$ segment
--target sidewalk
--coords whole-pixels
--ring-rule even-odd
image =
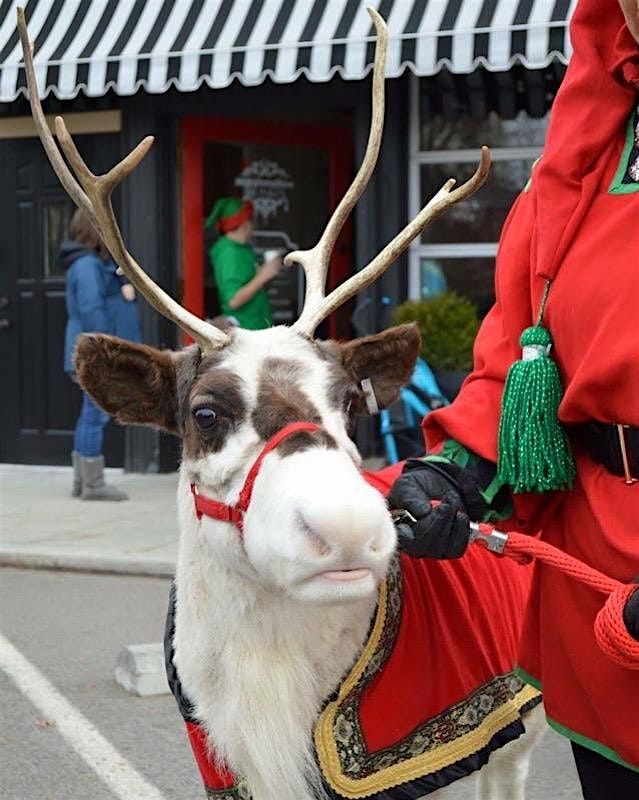
[[[127,474],[118,469],[106,469],[108,481],[129,493],[130,500],[121,502],[88,502],[70,497],[72,474],[71,468],[0,464],[0,565],[66,569],[165,576],[172,576],[174,572],[178,539],[176,500],[177,473],[157,475]]]
[[[130,500],[121,502],[83,501],[70,496],[72,473],[71,467],[55,467],[0,464],[0,565],[173,577],[178,545],[176,499],[177,473],[150,475],[124,472],[120,469],[106,469],[107,480],[128,493]],[[364,463],[367,469],[377,469],[384,465],[382,459],[369,459]]]

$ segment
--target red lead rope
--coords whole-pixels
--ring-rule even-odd
[[[639,590],[637,584],[624,584],[609,577],[579,560],[567,554],[550,544],[518,532],[509,532],[500,536],[506,536],[502,554],[509,557],[522,564],[528,563],[534,558],[556,568],[596,590],[608,595],[606,602],[597,615],[594,624],[595,638],[601,650],[618,665],[627,669],[639,669],[639,642],[630,635],[623,621],[623,612],[626,602],[634,592]],[[481,524],[480,529],[482,533],[473,540],[491,550],[490,539],[491,535],[496,535],[490,525]]]
[[[320,426],[309,422],[295,422],[286,426],[276,433],[266,444],[251,467],[239,496],[238,501],[233,507],[208,497],[199,494],[195,484],[191,484],[191,489],[194,499],[196,513],[198,520],[204,515],[219,520],[236,524],[241,538],[243,531],[243,520],[251,499],[254,484],[264,459],[269,453],[276,449],[283,440],[301,431],[312,432],[318,430]]]

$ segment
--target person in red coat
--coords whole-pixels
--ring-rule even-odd
[[[409,509],[418,522],[400,527],[400,547],[418,557],[459,557],[468,543],[469,498],[481,493],[485,504],[484,519],[504,519],[500,527],[528,531],[625,584],[639,577],[639,106],[639,5],[636,0],[580,0],[570,25],[574,53],[553,108],[544,152],[504,224],[496,263],[496,303],[483,322],[475,345],[474,368],[452,405],[429,414],[423,422],[428,457],[409,462],[388,497],[392,507]],[[603,596],[552,568],[536,564],[519,656],[520,674],[542,690],[549,725],[571,740],[584,797],[588,800],[639,799],[639,671],[615,664],[597,647],[592,625]],[[540,380],[529,361],[549,367],[551,352],[563,389],[554,415],[538,410]],[[631,595],[623,612],[629,634],[639,640],[639,589]],[[504,392],[511,366],[516,361],[519,377],[518,388]],[[532,429],[536,418],[557,426],[549,434]],[[429,500],[444,501],[432,508]]]

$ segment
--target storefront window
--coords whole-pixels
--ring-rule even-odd
[[[446,289],[451,290],[472,299],[482,317],[487,313],[494,301],[493,285],[494,267],[494,257],[464,257],[460,258],[441,256],[426,256],[420,258],[419,264],[420,286],[420,297],[425,299],[436,296]]]
[[[495,110],[487,110],[485,114],[473,113],[472,98],[455,95],[457,105],[440,91],[426,91],[424,82],[415,79],[411,123],[413,130],[410,164],[410,182],[409,203],[411,215],[415,216],[418,212],[449,178],[454,177],[460,185],[473,174],[478,162],[480,147],[485,144],[490,147],[492,156],[491,172],[485,185],[472,197],[454,206],[425,230],[411,246],[409,257],[409,295],[411,300],[432,297],[446,290],[453,290],[474,302],[481,316],[485,315],[494,301],[494,260],[503,223],[514,201],[527,182],[533,163],[541,153],[549,115],[534,117],[522,109],[505,119]]]
[[[534,159],[495,160],[486,184],[474,195],[464,202],[454,206],[443,216],[422,232],[421,241],[425,243],[478,242],[496,242],[507,213],[514,199],[527,182]],[[448,178],[454,177],[460,185],[471,177],[476,167],[475,163],[460,163],[447,162],[434,164],[423,164],[420,168],[421,206],[425,205],[432,196],[438,191]]]
[[[461,114],[451,121],[440,114],[430,115],[425,114],[423,106],[420,121],[420,151],[437,150],[452,150],[474,148],[482,144],[488,144],[491,148],[502,147],[523,147],[534,146],[539,148],[543,146],[547,124],[546,117],[534,118],[522,111],[513,119],[503,119],[495,112],[490,112],[484,119],[478,120],[467,114]]]

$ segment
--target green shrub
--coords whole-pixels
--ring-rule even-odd
[[[454,292],[445,292],[436,297],[419,301],[407,301],[396,308],[394,314],[395,323],[401,324],[413,321],[418,324],[422,339],[422,356],[432,368],[443,370],[470,370],[472,366],[472,347],[480,324],[476,308],[472,302]]]

